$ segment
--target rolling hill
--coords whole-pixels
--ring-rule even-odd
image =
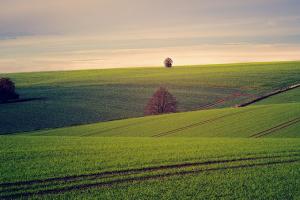
[[[0,134],[4,134],[77,125],[135,117],[142,117],[145,104],[154,91],[160,86],[166,86],[179,102],[179,111],[190,111],[202,109],[212,109],[232,106],[273,90],[299,82],[300,62],[278,62],[276,63],[256,63],[194,66],[181,66],[170,69],[160,68],[139,68],[95,70],[78,71],[2,74],[0,76],[12,78],[16,82],[17,88],[22,98],[41,98],[37,100],[19,103],[5,104],[0,105]]]
[[[299,137],[300,123],[300,87],[268,98],[246,107],[229,107],[242,100],[234,100],[222,105],[214,105],[209,109],[156,116],[142,117],[90,124],[28,132],[20,132],[0,137],[0,199],[137,199],[188,199],[192,198],[201,199],[296,199],[300,196],[299,186],[300,174],[300,141]],[[262,91],[280,87],[298,81],[296,75],[292,81],[280,76],[278,71],[278,76],[282,82],[273,79],[254,82],[259,86],[249,90],[258,96]],[[250,81],[252,67],[248,64],[244,69],[250,78],[245,80]],[[78,87],[75,80],[73,87],[71,83],[65,83],[68,89]],[[51,120],[55,113],[43,113],[47,119]],[[252,73],[257,77],[260,71],[257,65]],[[43,79],[39,79],[35,84],[41,85],[50,83],[42,83]],[[287,72],[283,75],[293,77],[293,73]],[[181,70],[189,70],[195,67],[189,67]],[[194,69],[201,71],[200,66]],[[223,79],[228,81],[229,75]],[[272,69],[276,64],[270,64]],[[226,66],[219,67],[225,70]],[[217,93],[222,96],[226,93]],[[233,65],[228,69],[234,69]],[[58,116],[61,111],[57,110]],[[33,104],[38,102],[27,102]]]
[[[300,137],[299,131],[300,129],[300,101],[299,94],[300,88],[298,88],[266,99],[248,107],[240,108],[231,108],[215,109],[182,113],[171,114],[138,118],[134,118],[109,122],[105,122],[94,124],[41,131],[30,133],[24,133],[28,135],[53,136],[85,136],[130,137]]]

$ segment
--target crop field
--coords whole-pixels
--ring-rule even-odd
[[[132,199],[133,197],[145,199],[150,198],[173,198],[187,199],[191,196],[196,196],[203,199],[208,198],[228,197],[233,198],[242,197],[246,199],[279,199],[289,199],[299,196],[300,160],[300,139],[256,139],[212,138],[124,138],[102,137],[93,138],[89,137],[65,137],[1,136],[1,188],[1,198],[17,198],[21,197],[50,199],[57,198],[96,198]]]
[[[22,98],[37,98],[36,100],[19,103],[5,104],[0,104],[0,134],[5,134],[68,126],[135,117],[142,117],[145,105],[150,97],[159,86],[165,86],[176,97],[179,104],[179,111],[190,111],[202,109],[211,109],[229,107],[249,100],[267,92],[299,82],[300,62],[278,62],[276,63],[256,63],[196,66],[179,66],[172,69],[158,68],[146,68],[116,69],[56,72],[27,73],[11,74],[1,74],[0,76],[9,77],[13,79]]]
[[[299,82],[299,76],[294,75],[299,68],[293,63],[238,64],[233,66],[217,65],[213,68],[199,67],[180,67],[170,72],[182,81],[182,84],[171,81],[172,76],[166,75],[157,79],[171,85],[174,93],[181,87],[183,96],[190,92],[190,98],[181,107],[182,111],[193,109],[186,106],[194,104],[190,100],[197,94],[201,95],[204,86],[210,91],[214,90],[211,97],[229,99],[229,102],[221,105],[208,106],[199,110],[154,116],[139,117],[138,111],[134,118],[80,125],[68,126],[71,119],[65,119],[65,122],[56,124],[59,128],[52,128],[51,121],[47,126],[39,127],[44,130],[29,131],[35,126],[43,122],[30,117],[36,114],[30,110],[23,110],[29,113],[25,121],[17,121],[11,124],[17,126],[11,134],[0,135],[0,199],[154,199],[270,199],[300,199],[300,88],[295,89],[275,95],[246,107],[232,107],[232,105],[285,86]],[[77,88],[117,87],[125,93],[131,91],[128,87],[140,88],[137,96],[149,89],[149,94],[158,84],[147,70],[160,71],[156,76],[163,76],[165,69],[118,69],[114,70],[91,71],[38,73],[35,78],[34,73],[13,75],[24,91],[37,89],[48,96],[48,100],[1,105],[9,118],[8,106],[16,110],[18,106],[44,104],[46,110],[52,108],[45,105],[56,98],[49,92],[64,90],[64,95],[57,97],[71,102],[68,106],[74,105],[73,109],[65,108],[72,119],[79,103],[84,97],[79,95],[73,102],[69,99]],[[54,117],[54,111],[42,112],[43,120],[63,120],[66,114],[58,105],[56,112],[58,118]],[[226,96],[225,87],[230,95],[233,90],[251,95],[244,99],[232,99]],[[124,107],[112,107],[122,93],[111,93],[112,113],[118,113]],[[88,114],[95,112],[96,104],[83,104],[81,109],[87,109],[87,122],[91,122]],[[136,83],[130,73],[123,74],[127,71],[136,70],[143,74],[136,73]],[[124,96],[124,103],[130,104],[127,108],[135,109],[135,102],[128,102]],[[107,78],[111,72],[114,76],[120,70],[120,79]],[[25,124],[32,119],[32,127],[24,129],[23,122]],[[224,76],[215,74],[217,70],[224,71]],[[272,78],[262,78],[268,72]],[[85,103],[91,103],[90,96],[96,97],[91,94]],[[191,77],[183,76],[188,70]],[[22,118],[22,111],[20,116],[14,115],[18,120]],[[105,94],[95,92],[99,97]],[[35,80],[30,83],[28,76]],[[46,89],[51,84],[54,89]],[[102,76],[99,72],[108,73]],[[54,73],[61,77],[55,78]],[[2,124],[7,118],[1,119]],[[216,92],[217,84],[220,90]],[[8,125],[2,129],[8,130]],[[200,90],[196,90],[198,83]],[[84,79],[80,76],[85,73]],[[205,102],[201,97],[199,101]],[[108,113],[111,107],[107,107]],[[81,83],[76,81],[82,79]]]
[[[256,103],[255,105],[259,105],[274,104],[291,103],[299,103],[300,101],[300,88],[296,88],[298,89],[291,90],[284,93],[279,94],[268,98],[262,101]]]
[[[130,119],[86,125],[70,127],[33,132],[24,134],[28,135],[55,136],[86,136],[127,137],[285,137],[300,137],[299,131],[300,129],[300,103],[269,104],[270,101],[279,101],[286,94],[282,94],[277,98],[276,96],[271,98],[271,100],[266,100],[258,103],[261,104],[242,108],[230,108],[216,109],[164,115]],[[288,101],[294,101],[292,93],[297,94],[300,89],[296,89],[287,93]],[[266,105],[263,105],[265,101]]]

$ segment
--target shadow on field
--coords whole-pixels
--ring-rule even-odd
[[[14,100],[9,101],[5,102],[0,102],[0,105],[7,104],[19,103],[33,101],[44,101],[48,99],[45,97],[40,97],[38,98],[26,98]]]

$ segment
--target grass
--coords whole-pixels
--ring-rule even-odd
[[[300,117],[300,103],[288,103],[286,104],[253,106],[242,108],[229,108],[190,112],[138,118],[108,122],[104,122],[95,124],[62,128],[58,129],[53,129],[28,133],[23,133],[27,135],[44,136],[85,136],[96,137],[100,136],[111,137],[250,137],[255,134]],[[298,133],[300,129],[300,123],[296,123],[265,135],[264,136],[270,137],[300,137]]]
[[[65,199],[65,198],[74,199],[132,199],[246,199],[250,200],[255,199],[259,200],[272,199],[299,199],[299,173],[300,166],[298,162],[297,164],[293,164],[278,166],[243,169],[238,169],[204,173],[197,175],[194,174],[182,177],[178,177],[144,182],[136,184],[126,184],[118,185],[110,189],[102,188],[90,189],[84,193],[81,191],[75,191],[52,196],[46,196],[46,198]]]
[[[48,97],[46,101],[1,105],[1,130],[12,130],[21,132],[0,137],[0,199],[153,199],[300,199],[300,134],[300,103],[299,88],[266,99],[248,107],[240,108],[228,108],[230,106],[247,99],[236,99],[208,110],[204,110],[156,116],[134,118],[54,129],[50,128],[80,123],[89,123],[97,120],[105,113],[112,118],[119,117],[140,116],[141,100],[160,84],[166,84],[178,96],[182,95],[181,110],[191,110],[216,98],[223,98],[235,92],[241,92],[255,95],[299,81],[297,63],[269,63],[182,67],[166,71],[166,69],[128,69],[18,74],[11,74],[19,84],[22,93]],[[51,129],[28,132],[23,130],[42,129],[47,127]],[[99,106],[99,97],[104,107]],[[14,121],[8,121],[13,117]]]
[[[83,199],[87,198],[120,199],[132,199],[131,195],[141,198],[151,197],[156,198],[160,197],[168,199],[179,198],[186,198],[191,195],[201,198],[218,197],[215,195],[231,195],[248,199],[259,196],[277,199],[281,197],[297,197],[299,190],[295,185],[299,180],[299,163],[300,139],[261,139],[201,138],[197,139],[191,138],[123,138],[101,137],[97,138],[63,137],[1,136],[1,170],[0,183],[12,182],[12,185],[1,185],[1,196],[26,195],[31,198],[72,198]],[[95,173],[107,172],[116,173],[120,170],[137,169],[148,167],[167,166],[189,163],[200,163],[206,163],[187,166],[170,168],[161,168],[149,171],[143,170],[135,173],[131,172],[127,174],[113,175],[101,177]],[[13,184],[17,181],[44,180],[43,182],[31,183]],[[258,189],[260,184],[266,186],[268,192],[264,193],[262,189]],[[64,180],[46,180],[55,177],[64,177]],[[46,194],[46,196],[34,195],[38,192]],[[53,194],[48,194],[47,190],[54,190]],[[271,179],[273,187],[267,185]],[[232,195],[233,185],[237,188]],[[100,186],[105,183],[111,183],[104,187]],[[66,187],[71,190],[63,192]],[[81,186],[85,190],[78,190]],[[212,190],[215,186],[218,190]],[[256,192],[251,194],[251,190]]]
[[[63,127],[67,126],[143,116],[143,109],[148,99],[159,86],[166,86],[176,97],[179,103],[179,111],[189,111],[196,110],[208,104],[215,103],[218,99],[229,98],[230,100],[222,104],[217,104],[213,108],[228,107],[245,101],[250,97],[244,96],[234,99],[231,95],[239,93],[257,95],[282,87],[299,82],[300,62],[280,62],[276,63],[257,63],[237,64],[176,67],[172,69],[158,68],[92,70],[83,71],[51,72],[5,74],[0,76],[7,76],[13,79],[16,83],[18,91],[23,98],[44,98],[46,99],[29,102],[1,105],[0,119],[0,134],[5,134],[49,128]]]
[[[274,104],[291,103],[296,103],[300,102],[300,88],[297,88],[292,90],[273,96],[268,98],[262,101],[256,103],[255,105],[259,105]]]

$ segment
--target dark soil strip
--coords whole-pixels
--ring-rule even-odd
[[[300,83],[293,85],[288,87],[277,90],[262,96],[250,101],[249,102],[238,105],[238,107],[245,107],[258,102],[275,95],[286,92],[290,90],[295,89],[299,87],[300,87]]]
[[[13,100],[6,102],[0,102],[0,106],[2,104],[6,104],[19,103],[33,101],[42,100],[46,100],[47,98],[42,97],[40,98],[25,98],[21,99]]]
[[[293,125],[300,122],[300,117],[296,118],[292,120],[282,123],[273,127],[260,132],[250,136],[250,137],[254,137],[256,138],[268,135],[280,130],[284,129]]]
[[[185,163],[169,165],[165,165],[149,167],[133,169],[122,170],[102,172],[98,173],[90,174],[77,175],[71,176],[61,177],[45,179],[26,181],[1,183],[0,187],[4,188],[5,187],[12,187],[37,184],[44,184],[54,182],[68,182],[75,181],[79,179],[98,178],[105,178],[113,176],[111,175],[117,176],[124,175],[141,173],[172,169],[177,169],[189,167],[203,166],[208,165],[215,164],[219,164],[235,162],[244,161],[251,161],[264,159],[279,158],[284,158],[289,157],[300,156],[296,150],[295,154],[283,155],[265,156],[255,157],[241,158],[221,160],[206,161],[202,162]]]
[[[300,160],[300,159],[294,159],[292,160],[280,161],[276,161],[264,163],[250,164],[234,166],[221,167],[217,168],[202,169],[186,171],[178,172],[173,172],[155,175],[152,175],[140,177],[135,177],[119,179],[103,182],[98,183],[84,184],[72,186],[55,189],[42,190],[35,192],[27,192],[11,195],[4,196],[0,196],[1,199],[11,199],[23,197],[27,197],[39,195],[54,194],[62,193],[70,191],[87,189],[91,188],[100,187],[111,187],[115,185],[115,184],[128,183],[145,181],[149,180],[153,180],[177,176],[182,176],[197,173],[214,171],[225,170],[235,169],[250,168],[264,166],[268,166],[280,164],[292,163],[299,162]]]
[[[214,118],[202,121],[195,123],[182,127],[168,131],[159,133],[159,134],[154,135],[151,137],[160,137],[173,134],[181,131],[196,127],[213,122],[217,121],[224,118],[233,116],[248,112],[250,112],[254,110],[258,109],[258,108],[254,108],[256,109],[249,110],[245,110],[237,112],[227,114]],[[263,108],[259,108],[260,109],[262,109]]]

